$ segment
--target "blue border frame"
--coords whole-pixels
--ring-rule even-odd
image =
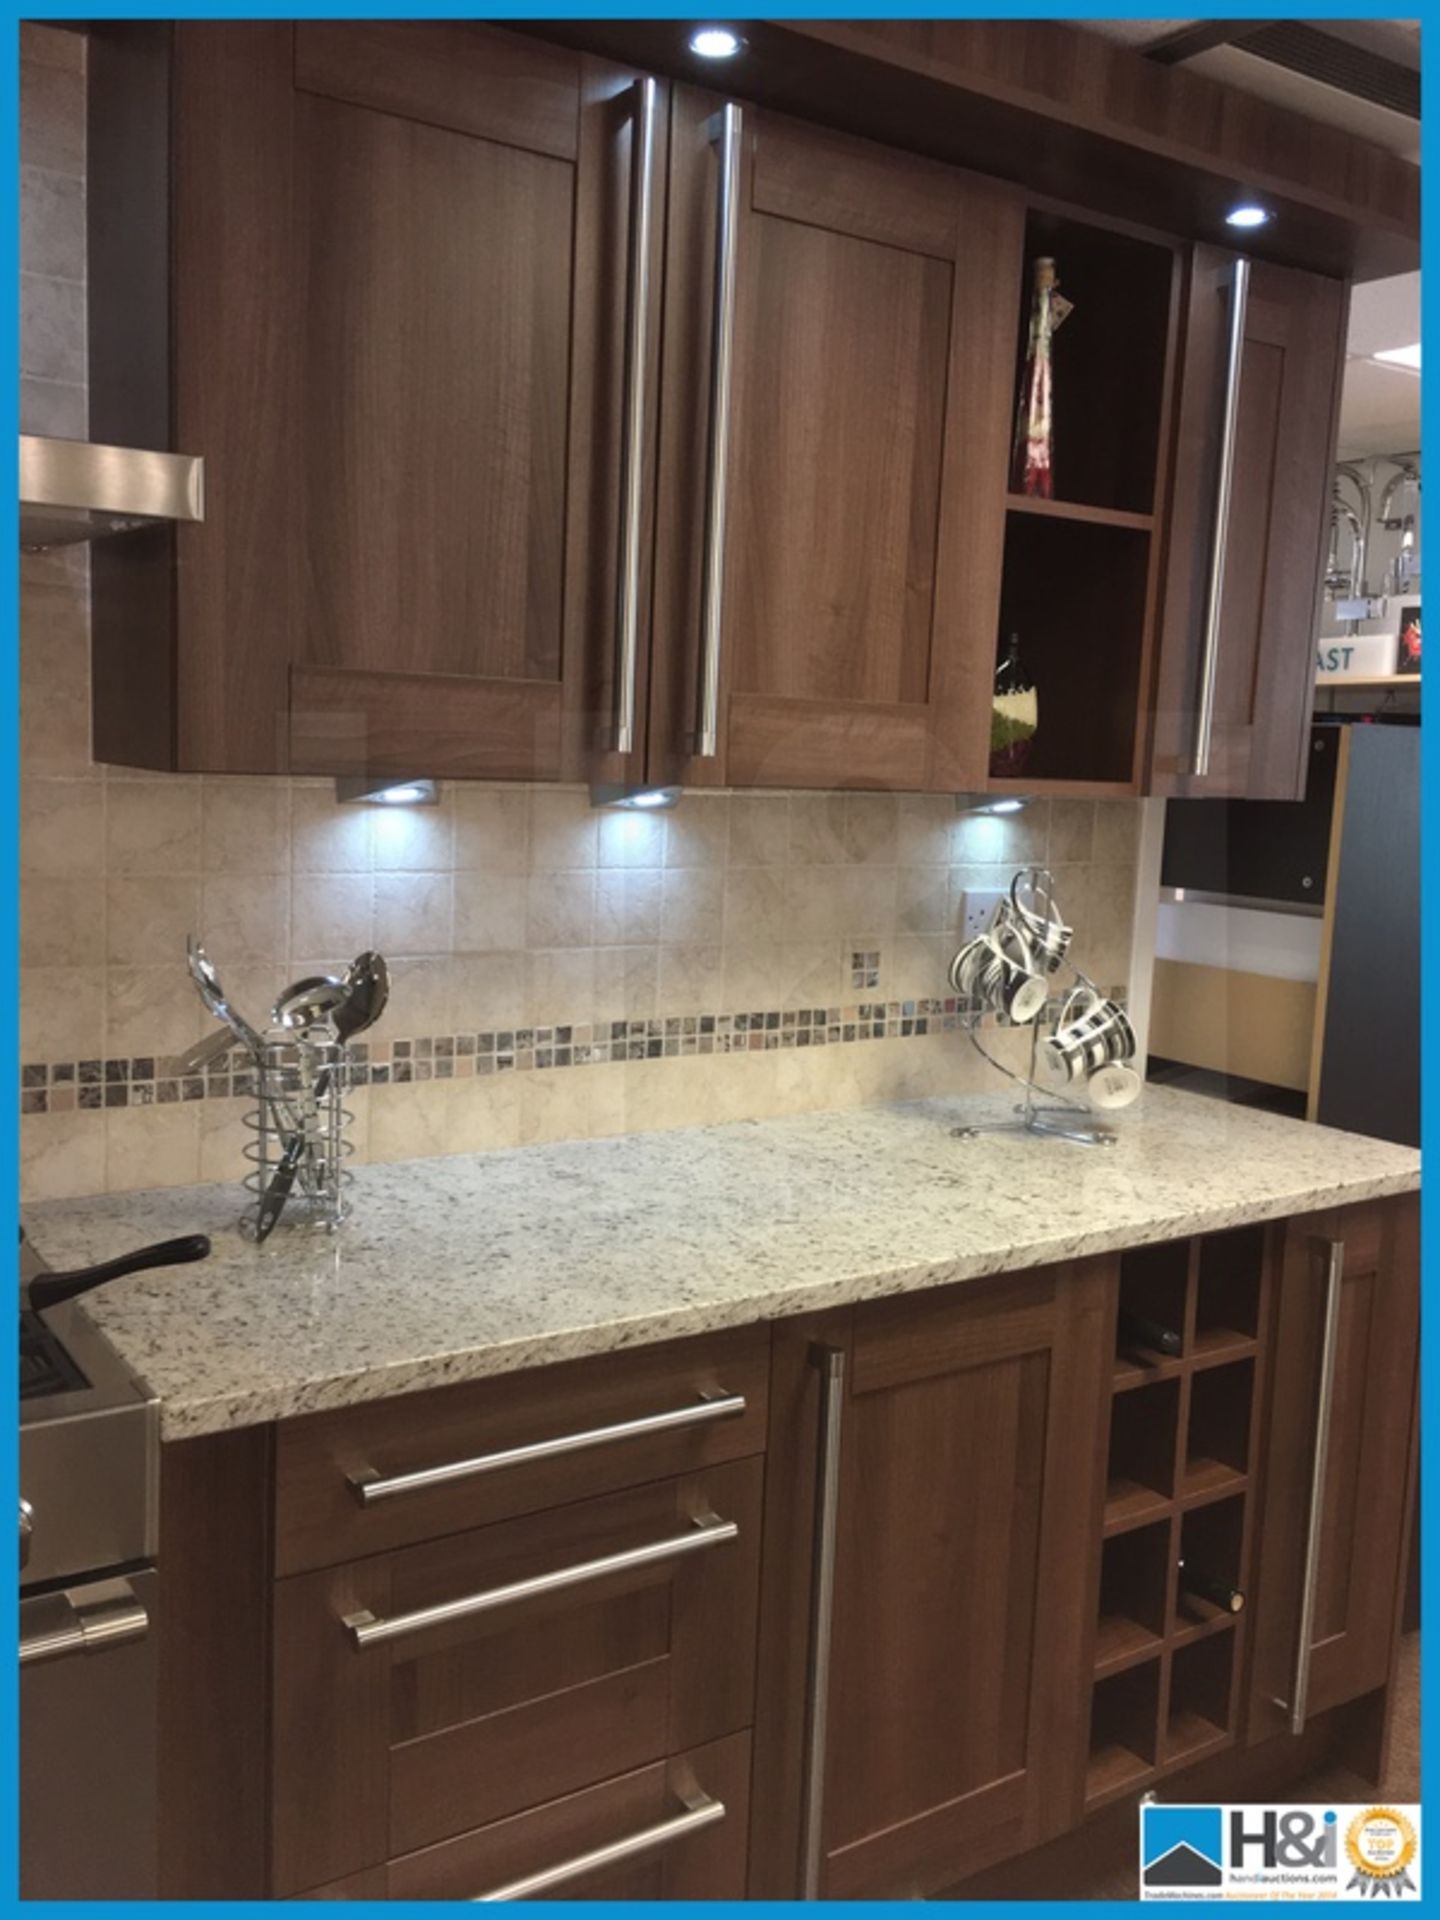
[[[1147,9],[1129,3],[1081,10],[1040,0],[1022,7],[1003,0],[969,8],[928,0],[887,8],[841,0],[792,0],[774,15],[718,10],[713,15],[666,0],[643,6],[597,4],[595,0],[550,5],[503,0],[486,7],[432,4],[411,14],[381,0],[306,0],[286,6],[255,0],[210,0],[210,4],[157,4],[155,0],[71,0],[31,7],[6,6],[8,32],[0,37],[0,104],[9,136],[0,219],[0,282],[18,286],[18,22],[118,18],[418,18],[551,19],[942,18],[1085,20],[1147,17]],[[0,653],[12,697],[0,706],[0,762],[6,770],[0,900],[0,1001],[12,1007],[1,1068],[14,1088],[19,1063],[18,884],[18,539],[13,525],[1,556],[7,610]],[[1440,796],[1434,727],[1422,731],[1422,1146],[1428,1151],[1440,1078],[1432,995],[1440,980],[1440,907],[1431,881]],[[0,1855],[0,1901],[17,1908],[18,1804],[16,1765],[16,1668],[0,1665],[0,1701],[10,1736],[0,1753],[0,1786],[9,1808]],[[1423,1625],[1427,1634],[1440,1623],[1440,1595],[1432,1581],[1440,1522],[1440,1431],[1422,1429]],[[13,1238],[18,1216],[18,1123],[14,1098],[0,1100],[0,1137],[12,1175],[4,1191],[0,1226]],[[1304,18],[1391,19],[1402,9],[1322,0],[1304,10]],[[18,368],[18,302],[0,306],[0,344],[12,368]],[[1422,1391],[1434,1377],[1437,1333],[1424,1312],[1421,1335]],[[626,1903],[536,1903],[579,1916],[627,1913]],[[784,1902],[693,1903],[697,1916],[738,1908],[743,1912],[784,1911]],[[1422,1276],[1432,1272],[1439,1226],[1422,1206]],[[13,376],[4,390],[3,413],[10,445],[18,431],[18,381]],[[11,1485],[17,1481],[17,1420],[12,1416],[4,1426],[3,1447]],[[1422,1772],[1430,1779],[1437,1757],[1422,1693]],[[1424,201],[1421,248],[1428,252],[1440,221],[1433,194]],[[1276,18],[1259,0],[1236,0],[1226,18]],[[1436,157],[1440,134],[1422,122],[1422,160]],[[966,1912],[1011,1913],[1016,1902],[967,1902]],[[242,1914],[273,1903],[212,1903],[216,1913]],[[126,1903],[164,1915],[203,1903]],[[1129,1912],[1129,1902],[1085,1902],[1086,1913]],[[3,1588],[11,1639],[17,1634],[12,1590]],[[866,1902],[867,1910],[899,1912],[900,1902]],[[393,1914],[397,1903],[354,1903]],[[1440,408],[1424,402],[1424,427]],[[55,1903],[48,1911],[67,1914],[70,1903]],[[1426,353],[1436,334],[1426,322]],[[674,1903],[671,1911],[692,1910],[692,1903]],[[436,1903],[408,1903],[427,1913]],[[8,516],[19,522],[13,496]]]

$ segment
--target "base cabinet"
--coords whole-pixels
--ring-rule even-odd
[[[1227,1230],[297,1420],[166,1449],[166,1552],[175,1567],[160,1653],[168,1812],[161,1885],[167,1898],[466,1899],[926,1898],[1093,1832],[1148,1788],[1182,1799],[1191,1770],[1230,1767],[1251,1798],[1292,1785],[1297,1753],[1378,1772],[1395,1657],[1415,1464],[1419,1203],[1407,1197]],[[226,1687],[223,1734],[211,1706],[213,1670]]]
[[[1255,1658],[1249,1716],[1252,1739],[1286,1728],[1298,1733],[1313,1716],[1385,1685],[1391,1672],[1408,1548],[1407,1523],[1415,1474],[1419,1295],[1418,1199],[1408,1197],[1294,1219],[1287,1226],[1276,1325],[1276,1352],[1259,1552]]]
[[[1098,1545],[1109,1346],[1115,1311],[1116,1263],[1102,1258],[859,1308],[842,1329],[817,1341],[817,1352],[842,1356],[843,1384],[829,1422],[829,1469],[838,1474],[833,1557],[827,1561],[823,1528],[809,1592],[833,1591],[833,1631],[828,1660],[811,1638],[809,1674],[795,1655],[805,1584],[767,1565],[767,1592],[783,1615],[762,1627],[756,1807],[767,1807],[772,1830],[756,1834],[751,1896],[898,1897],[929,1895],[980,1865],[1036,1844],[1074,1819],[1083,1760],[1089,1591]],[[782,1345],[772,1383],[772,1438],[786,1423],[785,1385],[804,1396],[805,1379],[786,1369]],[[777,1753],[806,1786],[798,1796],[771,1780]],[[779,1551],[772,1518],[766,1551]]]
[[[744,1893],[749,1796],[750,1737],[740,1734],[611,1779],[297,1897],[306,1899],[489,1900],[528,1898],[631,1900],[741,1899]]]

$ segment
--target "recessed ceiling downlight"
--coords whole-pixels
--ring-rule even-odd
[[[740,36],[731,29],[722,26],[708,25],[696,29],[690,36],[689,45],[691,51],[703,58],[711,60],[723,60],[735,57],[741,50],[744,43]]]

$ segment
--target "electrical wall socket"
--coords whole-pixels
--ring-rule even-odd
[[[988,931],[996,908],[1005,896],[1004,889],[970,889],[959,896],[959,933],[962,944]]]

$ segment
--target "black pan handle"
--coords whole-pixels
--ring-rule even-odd
[[[42,1273],[33,1279],[28,1288],[28,1304],[35,1309],[45,1309],[85,1293],[112,1280],[150,1269],[193,1262],[206,1258],[211,1250],[211,1241],[207,1235],[193,1234],[149,1246],[92,1267],[65,1272]]]

